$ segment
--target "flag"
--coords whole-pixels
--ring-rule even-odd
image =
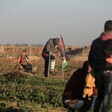
[[[64,53],[65,53],[65,57],[67,61],[69,60],[68,56],[66,52],[64,41],[61,33],[60,34],[61,47]]]
[[[61,32],[60,34],[61,46],[62,49],[65,53],[65,46],[63,38]]]
[[[68,57],[66,51],[64,42],[61,32],[60,35],[61,47],[63,51],[65,54],[65,56],[66,60],[63,60],[62,63],[62,68],[65,68],[68,64],[67,60],[68,62]]]

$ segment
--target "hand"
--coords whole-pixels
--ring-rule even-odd
[[[106,58],[106,62],[107,62],[111,64],[112,64],[112,57],[108,57],[110,58]]]
[[[20,64],[19,66],[22,71],[23,68]]]
[[[65,58],[62,62],[62,68],[65,68],[68,64],[68,63]]]
[[[55,45],[56,50],[58,47],[58,45]]]

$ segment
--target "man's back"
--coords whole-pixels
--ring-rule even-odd
[[[111,50],[112,45],[110,40],[108,39],[112,39],[112,20],[109,20],[105,22],[104,27],[104,31],[100,36],[100,38],[95,40],[96,41],[93,41],[89,55],[89,61],[91,65],[92,69],[94,69],[94,74],[96,81],[95,80],[98,92],[98,95],[96,99],[94,108],[94,112],[99,112],[102,105],[102,112],[109,112],[109,107],[111,103],[112,84],[112,64]],[[108,63],[111,67],[107,66],[107,62]],[[109,41],[106,41],[107,40]]]
[[[107,41],[103,41],[101,37],[99,37],[93,41],[89,55],[89,60],[91,67],[95,70],[106,70],[110,69],[111,64],[110,66],[110,64],[106,62],[106,58],[108,57],[109,53],[108,53],[110,49],[111,45],[112,46],[111,42],[112,44],[112,40]]]

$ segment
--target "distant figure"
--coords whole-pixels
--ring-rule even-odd
[[[18,63],[20,71],[30,72],[31,74],[32,70],[32,66],[29,61],[29,59],[26,53],[26,50],[23,50],[22,53],[18,59]]]
[[[75,112],[75,110],[79,110],[81,112],[87,112],[90,108],[92,104],[92,93],[91,96],[88,97],[90,98],[89,100],[87,95],[86,97],[87,94],[84,93],[84,92],[84,89],[86,84],[85,80],[87,75],[90,71],[91,69],[89,64],[88,61],[85,61],[82,68],[80,68],[76,70],[68,81],[65,88],[63,95],[63,99],[64,107],[68,109],[68,112]],[[84,99],[83,96],[85,94],[84,98],[85,97]]]
[[[49,70],[50,72],[50,74],[55,75],[54,66],[55,68],[55,56],[54,58],[53,53],[58,52],[56,51],[60,51],[62,57],[61,57],[64,62],[66,62],[65,55],[65,54],[62,49],[59,43],[60,43],[60,39],[58,38],[52,38],[50,39],[49,39],[44,47],[42,52],[42,56],[45,60],[44,72],[44,76],[47,77],[48,75]],[[49,66],[50,64],[50,68]]]
[[[96,85],[98,90],[98,95],[96,99],[94,110],[94,112],[100,112],[100,108],[102,104],[102,112],[109,112],[109,107],[111,102],[112,86],[112,20],[109,20],[105,22],[104,28],[104,32],[97,38],[93,41],[91,47],[89,55],[89,61],[90,65],[94,71],[94,73],[96,81]]]

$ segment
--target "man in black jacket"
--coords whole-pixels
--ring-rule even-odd
[[[60,39],[58,38],[50,38],[47,42],[43,49],[42,54],[42,56],[45,60],[44,72],[44,76],[47,77],[48,75],[48,71],[49,73],[48,69],[49,69],[51,74],[54,75],[55,74],[54,70],[55,62],[55,57],[52,55],[55,51],[56,53],[58,49],[59,50],[61,54],[63,62],[64,61],[65,62],[66,61],[65,56],[65,54],[61,47],[59,43],[60,43]],[[49,60],[50,58],[50,62],[49,64]],[[50,68],[49,66],[50,63]]]
[[[99,37],[93,41],[91,47],[89,55],[89,61],[90,65],[94,71],[94,75],[96,79],[96,84],[98,91],[98,95],[95,103],[94,112],[98,112],[100,111],[101,103],[102,105],[102,112],[109,112],[109,108],[111,100],[112,88],[112,51],[111,51],[112,46],[111,42],[112,44],[112,20],[109,20],[108,22],[107,20],[104,26],[104,32],[99,36],[101,37]]]

